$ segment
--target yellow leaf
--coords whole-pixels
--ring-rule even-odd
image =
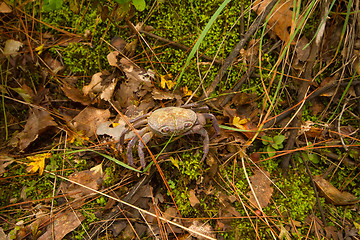
[[[240,117],[236,116],[233,118],[233,122],[232,124],[236,127],[242,130],[246,130],[246,127],[244,125],[249,122],[249,119],[240,119]]]
[[[179,169],[179,161],[176,157],[176,159],[172,157],[170,157],[170,159],[173,165]]]
[[[44,48],[44,44],[43,44],[39,46],[34,49],[39,53],[37,54],[41,54]]]
[[[120,124],[118,123],[113,123],[110,125],[114,128],[118,126]]]
[[[194,93],[190,90],[189,90],[187,86],[184,86],[182,89],[183,92],[185,96],[190,96]]]
[[[51,153],[42,153],[44,154],[39,154],[32,156],[26,158],[31,161],[31,162],[27,164],[28,166],[27,171],[33,173],[37,172],[39,169],[39,175],[42,175],[45,167],[45,159],[51,157]]]
[[[176,82],[174,82],[170,79],[172,79],[172,75],[170,74],[166,74],[168,75],[162,75],[161,78],[161,84],[160,82],[161,88],[165,89],[167,87],[170,91],[176,84]]]

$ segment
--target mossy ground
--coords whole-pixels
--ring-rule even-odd
[[[115,24],[107,20],[103,21],[94,7],[85,8],[78,14],[73,13],[65,3],[62,9],[52,12],[42,12],[42,21],[54,27],[62,27],[71,32],[81,33],[84,37],[83,41],[66,44],[58,44],[46,47],[53,56],[62,60],[67,68],[63,74],[79,76],[79,81],[77,85],[81,87],[89,82],[90,77],[95,73],[108,68],[106,56],[111,49],[105,41],[110,42],[112,37],[119,36],[131,42],[132,33],[125,25],[125,21],[121,20]],[[167,1],[163,3],[147,4],[145,12],[136,12],[131,21],[135,23],[142,21],[147,25],[154,27],[154,33],[159,36],[191,47],[214,12],[222,1],[190,1],[186,4],[182,1]],[[300,156],[295,155],[294,159],[299,165],[293,167],[297,170],[290,173],[288,179],[282,176],[278,159],[268,160],[258,165],[269,172],[277,187],[284,192],[285,196],[275,188],[270,205],[263,210],[269,216],[278,215],[277,223],[287,225],[291,220],[302,222],[311,212],[318,212],[313,191],[305,169],[300,160]],[[201,154],[189,152],[179,155],[180,161],[169,163],[164,169],[176,202],[183,217],[211,217],[216,215],[220,207],[216,194],[201,197],[199,208],[192,207],[189,201],[189,186],[195,186],[197,181],[207,174],[206,164],[199,161]],[[199,50],[200,54],[223,59],[229,54],[243,33],[237,18],[242,14],[238,2],[232,2],[225,9],[211,28]],[[1,190],[5,193],[0,199],[1,207],[9,203],[11,198],[19,200],[21,189],[26,186],[26,196],[32,196],[33,200],[52,197],[53,186],[51,176],[47,175],[40,177],[26,175],[25,166],[21,164],[14,165],[3,177],[10,183]],[[170,73],[176,77],[184,65],[188,52],[168,46],[156,40],[146,37],[154,52],[138,44],[134,61],[146,68],[150,67],[160,75]],[[234,170],[231,162],[219,168],[219,175],[214,178],[220,182],[228,176],[235,176],[234,186],[245,195],[249,190],[249,185],[241,166],[237,165]],[[195,91],[210,65],[207,63],[198,65],[194,58],[182,79],[181,85]],[[247,218],[234,220],[231,224],[232,230],[222,234],[227,239],[254,239],[256,235],[253,226]],[[347,178],[353,171],[355,167],[342,167],[330,182],[339,189],[345,182],[349,182],[347,189],[360,198],[357,180]],[[228,74],[225,82],[221,83],[219,90],[230,89],[241,77],[246,70],[241,63],[232,67]],[[343,216],[346,221],[360,221],[359,216],[345,207],[334,207],[324,204],[324,198],[320,199],[329,212]],[[89,223],[97,220],[93,213],[95,207],[103,208],[106,198],[100,198],[83,207],[87,219],[84,225],[86,230]],[[260,78],[255,77],[243,86],[243,91],[263,96],[264,92]],[[262,55],[262,78],[267,79],[271,77],[265,69],[271,69],[277,59],[277,55]],[[315,176],[328,168],[329,162],[321,161],[315,164],[310,164],[310,169]],[[215,64],[211,68],[204,82],[205,87],[209,85],[221,67]],[[54,171],[59,166],[63,166],[62,158],[54,155],[46,165]],[[268,227],[262,222],[256,222],[260,225],[257,233],[263,239],[271,237]],[[244,26],[245,32],[255,13],[246,12],[244,16]],[[305,106],[303,120],[317,121],[308,110],[310,103]],[[112,166],[105,169],[110,179],[105,183],[111,185],[116,167]],[[341,124],[360,125],[345,114]],[[240,202],[235,202],[235,208],[241,215],[246,216],[246,212]],[[75,239],[81,239],[85,232],[84,229],[71,233]],[[35,72],[30,78],[37,85],[41,80],[41,76]],[[304,225],[297,229],[303,237],[310,229]],[[87,169],[85,160],[74,167],[78,170]],[[282,102],[288,95],[281,91],[276,102]],[[54,34],[57,32],[52,28],[42,26],[42,31]],[[274,84],[269,90],[270,95],[274,94],[278,86]],[[27,213],[20,212],[15,217],[19,219]],[[320,75],[316,81],[320,82],[326,75]],[[244,2],[244,9],[248,8],[250,2]],[[277,104],[278,112],[282,112],[282,106]],[[218,48],[224,37],[227,37],[223,45]],[[263,154],[262,159],[268,158],[268,154]],[[16,175],[16,182],[10,179]],[[230,194],[234,194],[231,189],[227,189]],[[90,35],[86,36],[86,31],[90,31]],[[247,174],[252,174],[249,167]],[[221,186],[216,191],[222,192]],[[110,11],[113,5],[109,3]],[[206,63],[200,57],[200,62]],[[281,80],[276,77],[275,82]],[[75,166],[65,165],[70,168]],[[152,14],[148,14],[152,8]],[[339,151],[339,155],[345,154]]]

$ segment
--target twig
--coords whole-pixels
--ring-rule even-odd
[[[240,51],[243,47],[245,44],[256,31],[269,13],[275,4],[276,4],[277,0],[272,0],[266,7],[265,9],[259,17],[255,19],[255,20],[243,37],[237,44],[232,51],[229,56],[225,59],[224,64],[221,68],[218,74],[215,78],[212,83],[204,93],[202,97],[204,98],[208,96],[213,92],[215,91],[216,87],[219,83],[227,70],[231,65],[238,55]]]
[[[233,87],[232,91],[235,92],[237,92],[241,87],[244,82],[251,76],[255,69],[255,65],[252,63],[255,63],[259,61],[258,57],[248,65],[250,65],[250,67],[248,69],[237,84]],[[234,94],[229,94],[229,95],[225,97],[225,99],[221,102],[221,106],[223,107],[232,99]],[[279,41],[273,45],[270,50],[266,51],[266,54],[268,54],[278,47],[280,46],[280,41]]]
[[[288,108],[278,115],[266,121],[265,125],[264,123],[264,128],[268,128],[278,123],[287,117],[295,110],[297,106],[303,103],[304,100],[306,103],[315,98],[328,91],[337,85],[337,82],[333,82],[335,83],[330,83],[325,85],[318,88],[312,92],[305,98]],[[360,84],[359,80],[351,82],[351,86],[354,86]],[[341,86],[345,86],[349,84],[348,82],[343,82],[339,85]]]
[[[158,40],[166,43],[182,50],[187,51],[191,50],[192,49],[188,47],[179,43],[169,40],[152,33],[142,30],[138,31],[150,37],[154,38]],[[214,60],[214,59],[206,55],[202,54],[203,55],[198,56],[208,61],[213,61],[218,64],[222,64],[223,62],[223,60],[217,59]]]

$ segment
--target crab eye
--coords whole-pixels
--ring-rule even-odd
[[[185,129],[186,128],[190,128],[192,125],[192,123],[188,122],[184,124]]]
[[[160,131],[165,134],[170,132],[170,128],[169,127],[165,127],[160,130]]]

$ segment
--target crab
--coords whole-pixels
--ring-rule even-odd
[[[209,136],[206,130],[204,129],[207,119],[212,120],[212,124],[215,131],[215,135],[219,135],[220,129],[216,118],[213,114],[207,113],[194,112],[197,110],[188,109],[183,107],[164,107],[139,117],[130,121],[133,124],[133,128],[136,129],[138,134],[129,140],[127,147],[127,158],[130,165],[134,166],[134,161],[132,151],[132,149],[138,141],[138,154],[142,168],[145,168],[146,164],[144,156],[143,148],[151,139],[155,135],[161,137],[180,136],[191,134],[200,134],[203,138],[203,156],[201,161],[204,161],[209,151]],[[124,145],[125,134],[132,130],[129,128],[124,130],[120,136],[120,145]],[[139,135],[143,139],[139,140]],[[139,130],[141,126],[145,126]]]

